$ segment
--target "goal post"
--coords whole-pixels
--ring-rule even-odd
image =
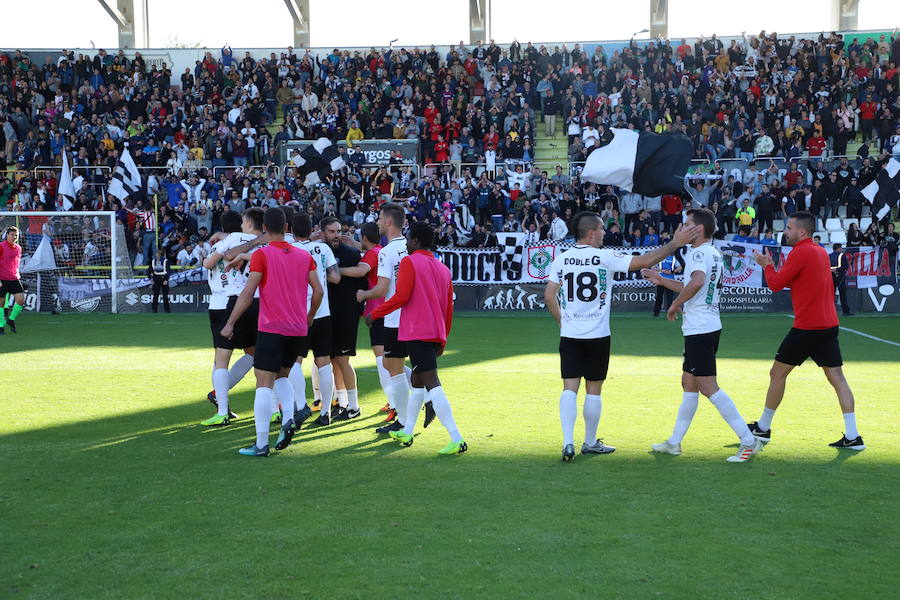
[[[26,310],[46,312],[120,312],[129,308],[118,301],[124,284],[134,282],[137,277],[132,267],[132,262],[123,225],[116,220],[116,213],[112,211],[14,211],[0,213],[0,233],[14,225],[19,231],[19,243],[22,249],[20,269],[23,284],[26,288]]]

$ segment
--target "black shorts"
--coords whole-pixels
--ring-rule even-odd
[[[254,367],[261,370],[278,373],[281,369],[290,368],[296,361],[298,356],[307,354],[309,337],[305,336],[288,336],[267,332],[257,332],[256,349],[254,355]]]
[[[17,294],[24,293],[25,291],[20,280],[16,279],[17,280],[0,280],[0,302],[6,294]]]
[[[373,320],[369,328],[370,346],[383,346],[385,342],[385,330],[383,317],[377,320]]]
[[[222,328],[226,325],[230,311],[227,309],[212,309],[208,310],[212,339],[214,348],[233,349],[233,341],[225,338],[221,334]]]
[[[333,340],[332,337],[332,317],[328,316],[313,320],[313,324],[309,329],[308,338],[309,344],[299,356],[306,359],[309,349],[311,349],[314,357],[330,357],[332,353]]]
[[[784,338],[775,355],[775,360],[790,365],[799,366],[808,358],[812,358],[819,367],[840,367],[843,363],[838,338],[839,330],[837,326],[829,329],[817,330],[807,330],[792,328]]]
[[[356,350],[358,333],[359,313],[355,312],[351,314],[334,315],[332,325],[332,345],[331,356],[356,356]]]
[[[240,349],[254,347],[256,343],[259,313],[259,299],[254,298],[249,306],[237,321],[234,326],[234,332],[228,346],[218,346],[227,349]],[[227,308],[229,318],[237,300],[237,296],[231,296],[228,301]]]
[[[559,347],[561,370],[562,379],[583,378],[589,381],[603,381],[607,377],[610,353],[610,336],[601,338],[583,339],[561,337]]]
[[[706,376],[713,376],[717,375],[716,364],[716,354],[718,350],[721,330],[708,333],[684,336],[683,371],[697,377]]]
[[[408,356],[408,351],[406,347],[406,343],[398,340],[398,336],[399,328],[394,328],[384,327],[384,358],[404,358]]]
[[[402,342],[406,347],[412,367],[413,373],[425,373],[437,369],[437,360],[438,352],[441,347],[440,343],[415,340]]]

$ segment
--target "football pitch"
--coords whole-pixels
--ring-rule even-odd
[[[558,331],[550,316],[458,316],[441,367],[441,378],[470,452],[449,458],[434,453],[449,440],[438,422],[419,433],[409,449],[373,434],[384,401],[370,351],[363,346],[356,360],[363,417],[320,429],[303,429],[289,449],[261,460],[236,454],[253,439],[253,373],[232,390],[232,407],[243,419],[224,429],[205,429],[197,423],[211,414],[209,329],[206,315],[25,315],[19,319],[20,334],[0,337],[0,598],[363,598],[755,598],[891,598],[900,584],[900,432],[900,346],[843,331],[840,336],[848,380],[856,395],[859,426],[868,450],[836,451],[826,444],[840,438],[843,425],[834,393],[812,362],[794,370],[767,449],[747,464],[725,463],[737,448],[735,436],[708,401],[702,400],[681,457],[651,455],[648,446],[669,437],[680,400],[681,341],[679,325],[639,314],[613,315],[611,372],[604,388],[600,438],[619,449],[613,454],[560,462]],[[719,355],[719,381],[748,421],[760,417],[774,350],[791,324],[785,315],[726,315]],[[842,326],[900,344],[900,317],[853,317]],[[583,429],[579,413],[575,447],[582,443]]]

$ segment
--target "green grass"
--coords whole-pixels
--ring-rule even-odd
[[[680,397],[680,332],[677,325],[638,314],[613,318],[613,356],[604,395],[601,437],[619,448],[616,454],[559,462],[557,333],[549,317],[459,317],[441,366],[443,382],[470,450],[465,456],[439,457],[434,454],[448,439],[437,422],[407,448],[371,435],[383,400],[367,349],[358,358],[363,418],[329,428],[301,433],[292,447],[267,459],[248,459],[235,452],[253,438],[252,418],[222,430],[205,430],[196,423],[212,414],[206,400],[212,359],[206,315],[33,315],[20,317],[20,335],[0,337],[0,380],[5,391],[0,414],[0,598],[568,598],[824,598],[839,594],[862,599],[891,597],[898,586],[900,447],[898,395],[900,348],[849,333],[841,333],[847,376],[857,396],[859,421],[869,450],[838,453],[825,445],[841,436],[842,424],[835,397],[815,365],[803,365],[790,379],[787,397],[774,422],[775,440],[756,460],[739,466],[724,462],[737,441],[709,403],[703,401],[680,458],[651,456],[648,445],[669,436]],[[772,354],[791,323],[785,316],[727,316],[719,360],[720,381],[749,421],[760,415]],[[900,317],[845,319],[846,326],[900,343]],[[246,417],[252,410],[252,383],[248,376],[233,393],[233,408]],[[583,434],[580,416],[575,438],[580,445]]]

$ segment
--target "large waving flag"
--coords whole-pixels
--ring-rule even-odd
[[[669,193],[674,194],[684,193],[684,178],[690,165],[693,147],[689,138],[683,135],[666,133],[658,134],[611,127],[602,137],[595,149],[588,156],[582,174],[582,180],[602,185],[614,185],[626,191],[655,196]]]
[[[120,200],[123,200],[141,188],[141,176],[126,146],[123,151],[118,162],[108,188],[108,192]]]
[[[875,180],[865,187],[862,191],[863,196],[868,200],[872,208],[872,214],[880,221],[888,215],[900,197],[900,162],[891,157],[878,174]]]
[[[300,154],[294,157],[292,161],[297,168],[306,185],[313,185],[324,181],[328,175],[346,166],[345,162],[336,148],[328,138],[322,137],[302,150]]]

